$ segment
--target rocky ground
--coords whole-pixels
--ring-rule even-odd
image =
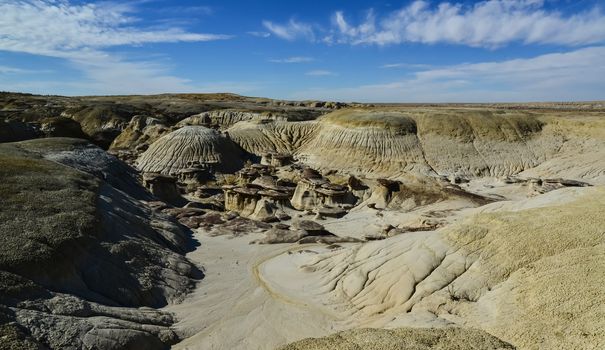
[[[0,237],[4,249],[0,254],[0,342],[3,348],[174,349],[285,349],[597,349],[605,340],[605,291],[600,282],[605,275],[603,221],[605,181],[605,110],[601,102],[580,104],[416,105],[353,105],[316,101],[296,102],[244,97],[230,94],[91,97],[74,98],[1,93],[0,102],[0,152]]]

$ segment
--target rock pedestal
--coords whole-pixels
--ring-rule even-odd
[[[154,173],[145,173],[143,176],[143,184],[154,196],[161,200],[171,204],[179,206],[185,202],[181,196],[176,186],[177,178],[171,176]]]

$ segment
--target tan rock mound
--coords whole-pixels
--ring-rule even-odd
[[[227,128],[240,121],[257,120],[280,120],[285,121],[287,118],[283,115],[279,115],[274,113],[268,112],[263,113],[259,112],[254,112],[239,110],[228,109],[226,110],[220,110],[203,112],[181,120],[176,126],[180,127],[190,125],[216,126],[222,128]]]
[[[298,150],[299,157],[310,164],[323,169],[340,169],[354,173],[367,174],[396,174],[406,172],[419,172],[425,174],[431,173],[431,169],[424,159],[420,142],[417,136],[416,123],[413,119],[401,113],[396,112],[384,113],[374,113],[350,111],[338,111],[330,114],[321,119],[316,136]]]
[[[268,121],[264,121],[246,121],[238,123],[228,129],[229,134],[233,140],[235,142],[248,152],[260,156],[269,152],[276,153],[291,153],[310,141],[314,136],[318,124],[314,122],[296,122]]]
[[[228,137],[214,130],[201,126],[186,126],[162,137],[152,144],[138,159],[137,166],[143,172],[151,172],[172,175],[177,175],[181,170],[190,168],[191,164],[204,164],[212,167],[214,171],[223,172],[234,172],[243,166],[243,153]]]

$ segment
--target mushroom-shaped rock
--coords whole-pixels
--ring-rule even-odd
[[[228,173],[233,172],[241,168],[243,164],[242,158],[243,154],[240,148],[229,139],[217,131],[201,126],[185,126],[160,138],[149,147],[138,159],[137,166],[142,172],[153,172],[172,175],[176,175],[179,171],[189,168],[191,164],[203,164],[215,171]]]
[[[259,177],[252,181],[252,184],[255,185],[259,186],[263,188],[271,189],[276,187],[276,181],[272,176],[266,175],[264,175]]]

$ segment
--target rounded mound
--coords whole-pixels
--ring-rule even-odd
[[[346,127],[377,127],[404,134],[415,134],[417,131],[416,122],[406,114],[394,111],[379,111],[357,110],[342,110],[325,115],[321,121]]]
[[[141,172],[152,172],[175,176],[180,170],[188,168],[197,163],[211,167],[216,171],[223,172],[234,172],[243,166],[243,152],[230,138],[214,130],[201,126],[185,126],[160,138],[149,147],[138,159],[137,166]]]
[[[234,142],[249,153],[260,155],[269,152],[275,152],[292,153],[308,142],[315,136],[315,132],[318,124],[312,121],[302,122],[290,122],[266,120],[252,120],[250,121],[242,121],[237,123],[228,129],[229,134]]]

